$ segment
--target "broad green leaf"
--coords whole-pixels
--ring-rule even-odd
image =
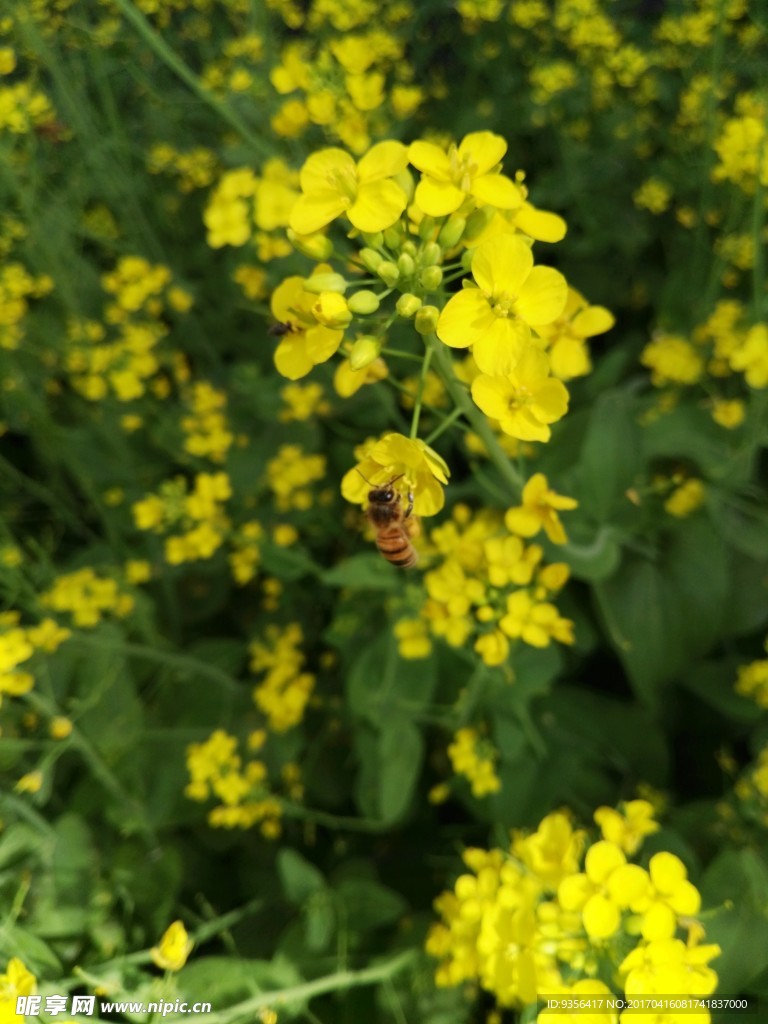
[[[327,886],[324,877],[320,871],[297,851],[289,848],[282,848],[278,854],[277,863],[278,870],[286,898],[292,903],[299,906],[313,894],[321,891]]]
[[[318,572],[318,567],[307,552],[298,547],[285,548],[272,544],[266,544],[262,550],[262,566],[264,571],[286,582],[294,582],[303,577],[309,575],[315,576]]]
[[[699,659],[716,641],[725,618],[729,584],[727,550],[705,517],[697,516],[663,538],[655,558],[637,554],[627,554],[615,576],[593,588],[611,642],[616,649],[639,695],[646,701],[658,700],[658,686],[678,676],[692,662]]]
[[[347,587],[364,590],[396,590],[401,584],[402,575],[379,555],[374,553],[360,553],[347,558],[335,566],[321,573],[320,578],[325,585],[335,587]]]
[[[609,578],[615,571],[621,559],[621,548],[609,526],[603,526],[590,537],[582,537],[568,526],[569,543],[556,547],[550,557],[566,563],[570,567],[573,578],[593,582],[599,582]]]
[[[11,957],[19,957],[32,972],[37,974],[47,973],[60,976],[63,969],[62,965],[56,954],[42,938],[12,923],[6,923],[0,929],[0,960],[4,966]]]
[[[745,663],[744,658],[736,656],[731,656],[720,660],[699,662],[683,672],[680,677],[681,684],[705,702],[722,713],[730,720],[748,722],[757,721],[763,712],[755,702],[736,693],[735,686],[739,667]]]
[[[719,991],[725,994],[735,994],[749,989],[749,982],[768,967],[768,864],[756,849],[730,849],[722,852],[709,867],[700,886],[705,908],[720,908],[707,922],[707,942],[720,943],[722,954],[712,964],[720,978]]]
[[[636,407],[632,395],[623,389],[603,393],[594,405],[579,462],[581,477],[579,499],[584,512],[591,513],[598,523],[606,522],[618,504],[626,501],[625,494],[633,482],[639,469],[640,449],[640,429],[636,421]]]
[[[407,910],[407,902],[400,894],[373,880],[361,878],[348,878],[342,880],[334,890],[343,907],[344,918],[350,930],[360,932],[396,922]]]
[[[383,725],[378,744],[379,764],[379,812],[382,819],[388,822],[398,820],[408,809],[420,772],[424,749],[423,738],[417,726],[405,715],[390,717]]]

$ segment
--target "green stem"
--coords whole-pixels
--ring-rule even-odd
[[[433,441],[449,428],[455,424],[456,420],[460,418],[463,414],[463,410],[457,407],[448,416],[443,419],[442,423],[431,432],[425,440],[426,444],[431,445]]]
[[[393,823],[379,820],[334,815],[329,813],[305,807],[301,805],[281,802],[281,807],[284,817],[296,819],[323,826],[333,830],[377,833],[389,830]]]
[[[224,1011],[207,1015],[207,1024],[227,1024],[240,1020],[252,1020],[255,1013],[264,1008],[279,1008],[288,1004],[297,1004],[327,993],[346,990],[358,987],[374,985],[389,979],[411,966],[419,953],[415,950],[409,950],[376,966],[357,971],[345,970],[286,989],[264,992]]]
[[[75,726],[67,741],[71,749],[76,750],[91,770],[93,776],[125,812],[124,825],[124,832],[128,833],[130,824],[134,825],[137,832],[142,835],[149,845],[155,847],[159,845],[159,840],[156,832],[146,819],[143,806],[132,797],[123,787],[99,752],[85,735]],[[25,696],[29,704],[49,719],[61,715],[61,711],[55,703],[42,695],[39,691],[34,690]]]
[[[213,109],[253,147],[255,151],[268,158],[274,155],[273,149],[262,139],[255,135],[236,113],[225,103],[208,90],[194,73],[171,48],[130,0],[115,0],[115,5],[144,41],[170,70],[175,74],[205,103]]]
[[[511,462],[501,446],[486,417],[474,404],[470,396],[455,374],[451,356],[446,347],[433,334],[426,337],[427,345],[433,350],[436,369],[455,404],[467,418],[473,429],[482,440],[488,451],[490,458],[505,481],[510,487],[515,498],[519,498],[522,492],[524,481],[516,468]]]
[[[150,646],[134,643],[115,643],[102,641],[97,638],[79,634],[69,638],[68,643],[82,646],[115,650],[126,655],[155,662],[201,678],[207,678],[223,686],[231,692],[240,688],[238,681],[224,671],[192,657],[158,650]]]
[[[418,390],[414,406],[411,427],[409,436],[412,441],[417,438],[423,398],[423,395],[430,364],[432,358],[433,348],[428,345],[423,361],[419,382]]]

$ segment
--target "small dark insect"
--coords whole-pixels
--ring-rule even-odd
[[[267,332],[270,336],[279,338],[293,331],[293,327],[291,324],[278,321],[271,325],[270,325]]]
[[[411,568],[417,564],[418,556],[410,538],[418,532],[418,518],[412,515],[413,507],[413,495],[409,493],[407,509],[403,509],[400,496],[392,486],[396,480],[400,479],[401,474],[379,487],[373,487],[369,493],[367,514],[376,534],[375,541],[378,549],[384,558],[396,567]]]

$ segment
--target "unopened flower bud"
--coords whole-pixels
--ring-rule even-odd
[[[334,291],[323,291],[312,306],[312,312],[317,321],[327,327],[337,329],[346,327],[352,319],[352,314],[343,296]]]
[[[374,233],[370,233],[362,232],[361,237],[366,247],[377,249],[381,247],[383,243],[383,233],[379,231]]]
[[[377,272],[379,266],[383,261],[383,257],[372,248],[363,248],[360,253],[360,259],[366,269],[373,273]]]
[[[350,296],[347,301],[348,306],[352,313],[359,315],[367,315],[376,312],[380,305],[379,297],[372,291],[363,289]]]
[[[434,332],[436,328],[440,313],[439,309],[433,305],[424,306],[416,313],[414,325],[417,332],[423,335],[430,334]]]
[[[467,220],[466,225],[465,237],[470,240],[475,239],[486,228],[492,217],[494,211],[489,207],[474,210]]]
[[[402,252],[397,261],[397,266],[402,277],[409,278],[415,273],[416,265],[413,256]]]
[[[333,243],[326,235],[319,233],[303,236],[296,233],[288,227],[287,234],[289,240],[296,250],[312,259],[320,262],[329,259],[333,251]]]
[[[421,286],[427,291],[433,291],[440,287],[443,277],[443,272],[440,266],[429,266],[422,271],[419,278]]]
[[[425,241],[431,237],[435,228],[435,218],[431,216],[424,216],[419,224],[418,231],[419,237]]]
[[[402,253],[406,253],[411,256],[415,257],[417,253],[417,247],[413,240],[409,239],[402,243],[401,250]]]
[[[369,365],[378,358],[381,350],[381,341],[373,336],[364,336],[357,339],[351,347],[349,354],[349,361],[353,370],[358,371]]]
[[[391,288],[399,281],[400,273],[397,266],[392,261],[382,261],[379,265],[376,272],[381,279]]]
[[[436,265],[441,261],[443,255],[443,251],[440,245],[436,242],[429,242],[422,247],[420,261],[422,266],[425,267]]]
[[[403,241],[402,234],[395,225],[386,229],[383,236],[385,245],[390,249],[395,250],[399,250]]]
[[[403,293],[396,302],[396,309],[399,315],[405,318],[412,318],[421,309],[422,301],[419,297],[411,293]]]
[[[438,236],[438,242],[442,248],[447,249],[453,248],[460,242],[465,230],[467,222],[464,217],[454,214],[451,215],[443,226]]]
[[[461,258],[461,265],[464,270],[468,272],[471,270],[472,261],[476,250],[474,248],[465,250]]]
[[[303,284],[304,290],[313,294],[319,294],[323,292],[334,292],[342,295],[346,289],[348,284],[346,280],[341,274],[329,272],[316,274],[304,279]]]

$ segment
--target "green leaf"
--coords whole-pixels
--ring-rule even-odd
[[[217,1009],[227,1008],[262,992],[292,988],[302,983],[303,979],[294,965],[281,958],[270,961],[221,956],[192,959],[179,974],[176,979],[176,984],[181,997],[191,1001],[209,1001]],[[285,1005],[285,1012],[297,1013],[295,1002]]]
[[[282,848],[278,854],[277,863],[278,870],[286,898],[296,906],[300,906],[313,894],[321,891],[326,888],[326,883],[323,875],[318,869],[295,850],[288,848]]]
[[[623,389],[604,392],[597,401],[592,412],[580,458],[581,482],[579,498],[582,509],[601,523],[608,521],[617,506],[625,501],[625,493],[633,482],[638,471],[640,456],[640,429],[636,421],[636,405],[630,393]]]
[[[276,545],[268,544],[262,550],[262,566],[265,572],[287,582],[292,582],[308,575],[317,575],[319,570],[317,565],[303,549],[297,547],[285,548]]]
[[[594,593],[611,641],[617,651],[638,694],[649,702],[657,699],[659,685],[676,678],[692,661],[701,657],[716,641],[725,619],[729,586],[728,557],[723,542],[704,516],[698,516],[663,538],[656,559],[634,553],[626,555],[620,568],[612,578],[595,586]]]
[[[376,881],[362,878],[348,878],[341,881],[335,889],[336,893],[344,908],[344,917],[347,925],[351,931],[360,932],[377,928],[395,922],[406,912],[408,905],[401,895]]]
[[[321,573],[320,580],[329,587],[347,587],[366,590],[395,590],[400,586],[402,575],[379,555],[371,553],[360,553],[347,558],[332,568]]]
[[[565,562],[570,568],[574,578],[591,582],[599,582],[609,578],[615,571],[621,560],[621,546],[612,535],[613,531],[609,526],[602,527],[592,537],[581,539],[577,531],[568,526],[569,542],[556,548],[557,560]]]
[[[0,930],[0,958],[4,962],[13,957],[19,957],[34,974],[49,973],[60,977],[63,967],[59,959],[43,939],[22,928],[10,923],[5,923]]]
[[[312,893],[303,910],[304,920],[304,937],[307,948],[314,953],[324,952],[330,944],[336,927],[336,916],[331,895],[328,890]]]
[[[744,664],[744,657],[733,656],[716,661],[699,662],[681,675],[681,684],[696,695],[703,701],[720,712],[728,718],[738,721],[755,722],[761,717],[762,711],[754,701],[737,694],[734,688],[739,666]]]
[[[720,978],[718,990],[726,994],[734,994],[749,990],[749,982],[768,967],[768,864],[755,849],[724,850],[710,866],[705,874],[701,887],[704,904],[708,907],[719,906],[723,908],[707,921],[707,942],[716,942],[721,946],[722,954],[712,964]]]
[[[419,776],[424,750],[423,738],[417,726],[405,715],[393,716],[386,721],[380,734],[378,747],[379,761],[379,815],[386,822],[394,822],[403,816],[409,805]]]

